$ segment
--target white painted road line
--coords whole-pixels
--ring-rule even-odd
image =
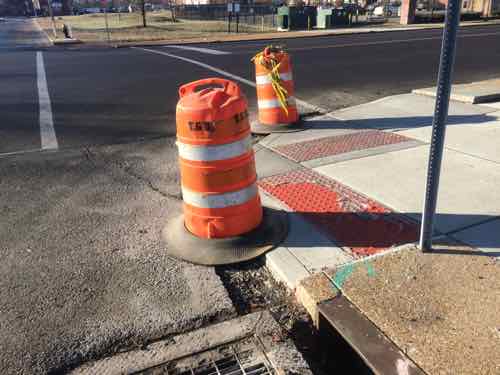
[[[336,48],[357,47],[370,46],[391,44],[402,43],[406,43],[426,41],[437,40],[442,40],[442,36],[435,36],[431,37],[426,37],[406,39],[397,39],[378,41],[353,43],[341,44],[333,44],[316,46],[302,47],[291,47],[287,49],[290,51],[298,51],[316,49],[331,49]],[[459,39],[462,38],[480,37],[489,36],[495,36],[500,35],[500,32],[489,33],[467,34],[457,36]]]
[[[35,153],[43,151],[42,149],[28,149],[30,150],[17,151],[4,153],[0,153],[0,158],[5,157],[13,156],[18,155],[28,154]]]
[[[54,128],[51,104],[47,83],[43,57],[42,52],[38,51],[36,55],[37,69],[37,80],[39,103],[39,119],[40,127],[41,145],[42,149],[49,149],[54,150],[58,149],[58,143]]]
[[[207,69],[225,76],[234,80],[245,84],[255,88],[256,87],[256,83],[239,76],[235,75],[213,66],[199,61],[176,55],[161,51],[145,48],[135,47],[131,47],[131,48],[165,56],[184,61]],[[328,110],[295,98],[295,102],[299,105],[310,110],[315,111],[326,113],[331,112]]]
[[[188,46],[176,45],[166,45],[168,46],[164,46],[164,48],[172,48],[184,50],[194,51],[207,54],[216,55],[228,55],[232,53],[230,52],[213,49],[197,47]]]

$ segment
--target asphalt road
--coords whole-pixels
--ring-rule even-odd
[[[39,93],[36,54],[41,51],[48,90],[54,133],[60,149],[130,142],[135,140],[175,136],[175,105],[178,99],[177,90],[180,85],[197,79],[228,74],[252,81],[254,72],[250,58],[266,45],[267,41],[219,43],[189,46],[205,48],[209,50],[189,50],[160,46],[145,49],[129,48],[115,49],[82,47],[76,48],[44,47],[40,42],[44,37],[30,21],[11,20],[0,24],[0,75],[3,83],[0,87],[0,106],[2,113],[0,132],[0,154],[37,150],[41,148],[40,133]],[[436,80],[441,39],[441,30],[422,30],[416,31],[349,35],[293,39],[280,41],[292,55],[297,97],[326,110],[332,110],[373,100],[383,96],[408,92],[414,88],[432,85]],[[465,27],[460,32],[454,79],[458,82],[467,82],[496,77],[500,75],[500,25]],[[255,114],[255,89],[246,83],[241,84],[249,100],[251,112]],[[226,54],[213,54],[214,49]]]
[[[161,229],[170,216],[180,212],[180,187],[175,148],[175,108],[178,86],[193,80],[213,76],[230,75],[239,81],[249,100],[251,112],[255,114],[252,58],[267,42],[227,43],[198,46],[209,50],[185,50],[169,47],[108,49],[80,46],[73,48],[47,47],[44,35],[27,20],[9,20],[0,25],[0,255],[4,261],[0,264],[1,315],[0,373],[60,373],[84,361],[115,352],[120,345],[140,344],[174,331],[173,320],[192,321],[184,312],[198,311],[182,306],[174,308],[167,296],[178,302],[183,289],[168,281],[173,274],[191,284],[192,300],[213,302],[214,287],[200,287],[200,282],[218,280],[215,274],[208,275],[169,263],[159,239]],[[416,87],[431,85],[435,83],[440,44],[440,31],[419,31],[300,39],[283,41],[292,55],[298,97],[327,111],[372,100],[386,95],[407,92]],[[466,28],[460,33],[455,80],[461,82],[498,77],[500,72],[500,26]],[[213,321],[216,311],[211,316],[201,315],[202,322]],[[220,310],[226,305],[217,301],[211,305]],[[209,308],[199,303],[200,312]]]

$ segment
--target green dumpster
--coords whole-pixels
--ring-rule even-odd
[[[316,25],[316,8],[312,6],[283,6],[277,9],[278,31],[289,30],[298,30],[312,28]]]
[[[325,8],[321,9],[319,8],[317,9],[316,28],[321,29],[327,29],[331,27],[332,12],[332,8]]]
[[[278,31],[282,31],[291,29],[290,28],[290,8],[286,6],[282,6],[277,9],[277,21]]]
[[[333,27],[338,26],[344,26],[349,25],[349,13],[347,9],[345,8],[335,8],[333,9],[332,10],[332,14],[331,23]]]

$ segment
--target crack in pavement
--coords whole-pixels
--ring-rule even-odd
[[[128,164],[126,160],[112,162],[107,162],[101,159],[103,167],[108,167],[109,165],[113,165],[118,168],[123,172],[139,181],[143,183],[153,191],[161,195],[162,197],[177,200],[182,200],[182,195],[180,191],[176,194],[165,192],[153,184],[149,179],[135,173]],[[92,165],[96,167],[98,165],[97,161],[98,155],[94,152],[88,147],[84,147],[83,153],[87,161],[89,161]]]

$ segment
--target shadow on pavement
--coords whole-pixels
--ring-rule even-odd
[[[307,120],[307,128],[312,130],[317,129],[379,129],[383,130],[392,129],[407,129],[430,126],[432,126],[433,116],[421,116],[399,117],[342,120],[333,118],[329,119],[325,116],[320,119]],[[500,121],[498,117],[487,115],[489,114],[479,114],[475,115],[452,115],[448,116],[447,125],[470,125],[481,124],[496,121]]]
[[[418,241],[420,232],[420,225],[409,217],[418,217],[422,213],[404,213],[340,212],[290,212],[290,233],[282,246],[307,248],[316,247],[331,247],[333,242],[339,246],[351,248],[354,253],[361,255],[370,255],[389,248],[409,243],[414,243]],[[445,254],[470,255],[480,255],[494,257],[500,257],[500,251],[475,251],[470,247],[458,242],[455,243],[463,248],[448,248],[436,247],[434,252]],[[436,214],[436,222],[455,220],[473,222],[477,225],[498,218],[490,215],[442,214]],[[500,249],[500,240],[483,236],[474,238],[474,247]],[[313,237],[303,225],[303,220],[315,227],[326,237]],[[439,236],[442,234],[436,231],[434,235]]]

